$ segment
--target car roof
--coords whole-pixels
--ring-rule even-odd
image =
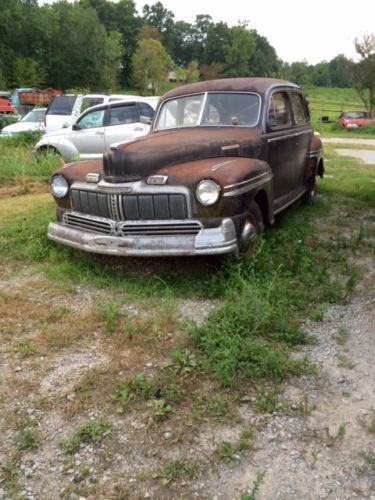
[[[98,104],[86,109],[80,116],[87,113],[89,111],[105,109],[109,107],[117,107],[122,105],[126,103],[128,105],[134,104],[137,103],[145,103],[150,105],[151,103],[146,99],[148,98],[142,98],[130,99],[126,98],[123,100],[115,100],[110,102]],[[155,104],[153,102],[152,104],[156,105],[157,103],[156,101]]]
[[[254,92],[264,96],[270,89],[277,87],[287,87],[300,89],[297,85],[289,81],[279,79],[269,78],[247,77],[249,78],[228,78],[205,81],[186,85],[178,87],[168,92],[163,96],[163,100],[184,95],[205,92]]]

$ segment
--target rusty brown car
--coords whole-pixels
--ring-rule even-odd
[[[310,200],[315,194],[317,176],[323,176],[324,169],[322,145],[311,126],[308,106],[302,90],[290,81],[262,78],[238,78],[201,82],[180,87],[165,94],[159,104],[148,135],[127,144],[115,144],[104,154],[103,159],[69,164],[56,171],[51,180],[51,190],[57,204],[57,221],[49,224],[48,236],[52,240],[84,251],[123,256],[144,256],[222,254],[230,252],[249,251],[265,224],[273,224],[275,215],[299,199]]]

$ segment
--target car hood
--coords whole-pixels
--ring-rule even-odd
[[[68,127],[59,128],[59,129],[52,131],[46,133],[43,137],[43,139],[46,138],[55,138],[60,136],[64,136],[67,133],[72,131],[72,126],[68,126]]]
[[[25,132],[42,131],[44,130],[44,127],[42,123],[38,122],[24,122],[26,123],[18,122],[20,123],[15,123],[7,126],[2,129],[2,133],[5,134],[9,134]]]
[[[211,158],[234,157],[241,157],[258,158],[261,148],[260,134],[257,129],[241,128],[214,128],[199,127],[192,129],[175,130],[160,132],[155,132],[130,143],[118,145],[112,150],[105,153],[103,157],[103,168],[104,180],[115,183],[139,180],[158,171],[162,168],[169,167],[182,163]]]

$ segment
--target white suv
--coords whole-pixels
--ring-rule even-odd
[[[90,159],[101,158],[104,152],[111,144],[128,142],[147,133],[157,105],[158,98],[141,98],[135,101],[133,95],[133,100],[114,101],[107,104],[102,104],[89,108],[77,119],[73,125],[45,134],[34,147],[34,153],[37,155],[41,153],[52,152],[61,155],[65,162],[82,159]]]

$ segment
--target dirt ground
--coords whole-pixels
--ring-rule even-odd
[[[166,364],[165,351],[172,343],[182,344],[181,334],[172,330],[163,337],[162,344],[135,343],[133,347],[115,343],[97,322],[94,312],[103,299],[103,291],[78,286],[69,293],[49,284],[41,272],[24,266],[10,273],[0,267],[0,461],[1,466],[0,499],[148,499],[194,499],[230,500],[375,499],[375,379],[374,356],[375,318],[374,295],[375,269],[373,256],[353,256],[360,273],[360,280],[355,292],[346,304],[327,307],[319,321],[306,321],[304,328],[316,338],[316,343],[303,348],[296,356],[307,355],[319,368],[318,375],[293,379],[280,388],[279,409],[272,413],[255,413],[250,398],[233,402],[229,412],[218,395],[212,418],[199,418],[198,401],[193,414],[190,403],[182,403],[172,418],[154,420],[149,404],[136,403],[123,413],[117,413],[104,382],[107,377],[127,377],[141,371],[151,378]],[[180,301],[176,315],[200,321],[218,304],[213,301]],[[93,440],[85,440],[83,433],[75,451],[68,455],[60,443],[69,441],[87,422],[100,427]],[[337,230],[334,214],[320,221],[323,236]],[[132,317],[137,317],[142,306],[122,301],[121,308]],[[204,379],[205,392],[215,398],[215,387]],[[67,314],[75,317],[74,325],[64,321]],[[240,446],[223,447],[223,443],[244,443]],[[95,387],[99,379],[103,385],[101,394]],[[357,222],[346,218],[347,229]],[[365,223],[373,224],[373,215],[369,214]],[[13,312],[12,319],[4,313],[11,308]],[[46,323],[57,328],[46,331]],[[197,394],[195,382],[192,398]]]

